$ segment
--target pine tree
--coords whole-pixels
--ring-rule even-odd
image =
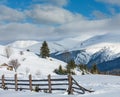
[[[61,74],[63,70],[61,64],[59,67],[59,71]]]
[[[75,60],[70,60],[67,65],[66,67],[68,75],[69,74],[76,74],[72,71],[75,67],[76,69],[76,65],[74,61]]]
[[[74,60],[71,60],[68,62],[67,69],[72,69],[76,68],[76,64],[75,64]]]
[[[55,73],[58,74],[63,75],[67,74],[67,70],[62,68],[62,66],[60,64],[59,68],[54,70]]]
[[[91,73],[96,74],[100,73],[99,72],[99,71],[96,64],[93,64],[91,69]]]
[[[40,54],[42,58],[44,58],[49,57],[49,53],[50,53],[47,42],[45,41],[44,41],[40,50]]]

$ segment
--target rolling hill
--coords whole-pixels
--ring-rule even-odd
[[[103,35],[99,35],[95,36],[85,39],[84,38],[80,39],[77,37],[70,38],[57,41],[49,41],[47,42],[50,50],[51,57],[56,58],[65,62],[66,62],[72,59],[76,61],[74,62],[77,64],[86,64],[90,67],[91,65],[95,63],[99,66],[100,70],[106,70],[105,67],[106,66],[107,66],[108,70],[111,69],[111,66],[107,65],[104,65],[102,68],[101,64],[105,63],[109,61],[112,61],[113,66],[112,67],[113,69],[117,68],[114,64],[118,64],[117,67],[118,65],[118,69],[120,69],[119,66],[120,48],[120,34],[105,34]],[[42,41],[25,41],[21,40],[23,41],[12,42],[14,43],[8,44],[8,45],[15,48],[20,48],[25,50],[29,49],[32,52],[39,55],[41,44],[42,46]],[[116,62],[116,60],[118,60],[117,63]]]

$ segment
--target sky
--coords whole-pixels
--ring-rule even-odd
[[[116,34],[120,35],[120,26],[119,28],[120,22],[120,0],[0,0],[0,43],[6,43],[11,41],[20,40],[38,40],[42,41],[44,40],[51,41],[55,41],[79,36],[83,38],[91,37],[95,35],[108,34]]]

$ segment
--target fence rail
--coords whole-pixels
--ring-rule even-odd
[[[89,90],[87,89],[78,84],[76,80],[70,75],[67,76],[69,77],[63,78],[51,78],[51,74],[50,76],[49,74],[47,79],[32,79],[32,75],[29,75],[29,79],[28,80],[24,79],[26,80],[22,79],[18,79],[17,74],[15,74],[13,79],[7,78],[6,79],[4,75],[3,74],[0,80],[0,88],[5,89],[15,89],[16,91],[21,90],[41,91],[43,90],[49,93],[53,93],[51,92],[56,90],[61,91],[67,91],[69,95],[70,94],[73,94],[75,92],[80,94],[84,94],[86,92],[84,91],[91,92],[95,92],[91,90]],[[38,90],[35,90],[36,89]]]

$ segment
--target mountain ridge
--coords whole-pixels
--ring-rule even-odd
[[[48,46],[50,50],[51,57],[53,57],[66,62],[72,59],[76,61],[74,62],[77,64],[88,64],[88,66],[90,66],[95,63],[99,65],[100,64],[107,62],[107,61],[116,60],[119,56],[120,58],[120,38],[119,40],[120,34],[103,34],[105,35],[100,35],[91,37],[85,40],[81,40],[73,38],[69,38],[67,41],[67,39],[58,41],[48,41]],[[40,48],[42,45],[42,41],[31,41],[30,43],[30,40],[28,41],[21,41],[19,47],[19,42],[16,46],[16,42],[14,42],[10,44],[8,44],[12,47],[18,48],[25,46],[25,47],[21,49],[29,49],[30,51],[35,53],[39,55],[40,49]],[[66,53],[70,54],[67,57],[69,58],[66,58]],[[26,46],[25,44],[25,43],[23,42],[26,42]],[[21,46],[21,44],[24,45],[22,46]],[[111,61],[113,62],[115,61]],[[62,43],[64,44],[61,44]]]

